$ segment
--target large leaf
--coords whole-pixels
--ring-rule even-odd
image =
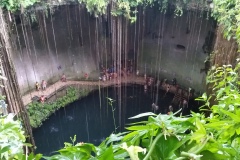
[[[204,160],[225,160],[229,158],[229,156],[221,154],[215,153],[213,153],[207,150],[204,151],[199,154],[203,155],[202,158]]]
[[[0,155],[5,152],[9,150],[10,150],[10,146],[6,146],[0,149]]]
[[[112,145],[111,145],[103,152],[102,153],[104,154],[102,154],[97,157],[98,159],[99,160],[114,160],[114,157]]]
[[[136,140],[142,136],[143,135],[149,132],[149,130],[141,130],[139,131],[134,131],[130,133],[125,136],[124,135],[123,141],[131,141],[132,139]]]
[[[152,155],[151,157],[154,159],[161,159],[163,160],[170,159],[170,157],[173,157],[175,153],[174,153],[180,146],[186,142],[189,138],[185,138],[180,141],[179,139],[174,136],[167,137],[167,139],[163,138],[165,137],[163,135],[157,142]]]
[[[147,125],[137,125],[139,126],[133,126],[125,128],[128,130],[147,130],[151,128]]]
[[[222,112],[226,115],[227,115],[232,118],[235,122],[240,122],[240,117],[237,115],[228,111],[221,109],[221,113]]]
[[[122,136],[126,134],[129,132],[122,132],[124,133],[112,134],[106,139],[107,141],[106,140],[106,145],[111,144],[109,143],[116,142],[122,140],[122,138],[125,136]],[[103,145],[105,144],[100,144],[100,146]],[[105,143],[104,141],[103,143]]]

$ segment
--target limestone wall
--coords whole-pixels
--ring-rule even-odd
[[[133,60],[133,64],[134,70],[139,70],[141,75],[145,74],[160,78],[166,78],[171,79],[175,77],[179,83],[187,88],[189,86],[199,91],[204,91],[203,83],[205,80],[205,73],[200,73],[200,69],[204,67],[204,61],[207,55],[202,48],[210,31],[214,31],[212,20],[207,20],[203,12],[191,11],[186,11],[182,17],[175,17],[171,9],[166,15],[162,14],[155,8],[150,8],[146,10],[140,9],[138,15],[137,21],[132,24],[124,20],[122,24],[126,27],[121,32],[111,29],[111,20],[110,16],[101,16],[96,18],[88,14],[85,9],[77,5],[69,5],[56,7],[53,15],[43,16],[45,13],[36,10],[36,16],[37,22],[17,16],[16,19],[17,24],[16,28],[13,27],[12,39],[17,49],[13,57],[22,94],[34,88],[35,81],[41,82],[44,78],[50,84],[57,81],[64,72],[68,78],[77,79],[82,79],[87,72],[91,79],[97,80],[100,73],[100,66],[110,67],[113,63],[113,57],[116,56],[112,51],[111,47],[112,35],[114,31],[116,39],[121,37],[121,42],[116,43],[123,46],[121,50],[122,54],[117,56],[124,60]]]
[[[219,26],[216,31],[216,38],[214,46],[214,51],[212,57],[212,65],[216,66],[220,66],[229,64],[233,64],[233,66],[236,62],[236,60],[239,56],[238,51],[238,46],[235,40],[231,38],[229,41],[225,38],[223,36],[223,31],[221,26]]]

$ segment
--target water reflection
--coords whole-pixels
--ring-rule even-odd
[[[153,97],[156,98],[150,90],[145,93],[143,86],[135,85],[131,86],[112,87],[99,90],[92,93],[88,96],[69,105],[55,112],[48,120],[44,122],[42,126],[34,131],[34,136],[37,147],[37,153],[42,153],[45,155],[50,155],[52,152],[64,147],[64,142],[70,142],[70,138],[77,134],[77,142],[89,142],[98,145],[115,130],[115,124],[118,132],[124,130],[125,124],[131,123],[140,120],[129,120],[128,118],[144,112],[151,112],[152,110]],[[171,102],[173,95],[169,94],[163,99],[162,97],[166,94],[164,91],[158,93],[159,97],[159,101],[156,103],[160,104],[160,108],[155,112],[160,113],[158,112],[164,113],[166,108],[168,107]],[[113,99],[114,101],[111,106],[108,101],[107,97]],[[112,109],[115,111],[113,115]],[[116,125],[113,118],[114,117]]]

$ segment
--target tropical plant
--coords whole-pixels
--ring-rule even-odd
[[[2,8],[6,8],[7,10],[14,11],[18,10],[22,8],[26,8],[33,5],[34,4],[40,1],[38,0],[1,0],[0,3],[0,7]]]
[[[147,117],[147,120],[131,124],[126,128],[127,132],[112,134],[102,142],[99,146],[95,146],[92,144],[80,142],[81,143],[76,143],[76,137],[71,138],[72,143],[65,143],[65,147],[59,150],[58,153],[50,157],[43,157],[48,160],[69,159],[86,159],[113,160],[117,159],[121,160],[128,159],[132,159],[136,160],[141,159],[145,160],[150,159],[167,159],[182,160],[186,159],[197,160],[201,159],[222,160],[236,160],[240,159],[240,137],[239,139],[240,131],[240,111],[239,107],[240,103],[239,97],[240,97],[239,87],[240,82],[238,74],[240,66],[238,63],[234,69],[233,69],[231,65],[226,65],[222,67],[212,69],[208,78],[208,82],[214,91],[213,95],[208,96],[205,94],[197,100],[201,100],[205,102],[205,104],[202,108],[205,110],[210,110],[211,112],[210,116],[206,117],[204,113],[191,113],[191,116],[185,117],[177,117],[177,113],[168,115],[161,114],[157,115],[153,113],[143,113],[130,118],[133,119]],[[19,152],[8,152],[9,148],[7,150],[9,157],[17,157],[14,159],[22,159],[16,155],[23,154],[19,147],[18,149]],[[24,137],[22,138],[11,144],[23,143]],[[5,128],[1,133],[16,132],[11,128],[8,132],[4,132]],[[7,145],[10,141],[5,139]],[[7,139],[13,137],[8,135]],[[33,158],[36,156],[32,155],[30,156]],[[23,135],[22,131],[19,132]],[[36,155],[39,157],[42,155]],[[5,147],[4,145],[1,149]]]
[[[231,65],[227,65],[211,70],[207,80],[214,92],[213,95],[204,95],[197,100],[202,100],[206,104],[201,108],[205,111],[210,111],[210,114],[207,118],[204,113],[193,113],[188,117],[177,117],[176,114],[164,115],[156,115],[152,113],[144,113],[131,118],[138,118],[147,116],[148,120],[132,124],[126,128],[126,132],[116,134],[112,134],[98,146],[86,143],[75,143],[75,138],[72,139],[72,143],[65,143],[65,147],[58,152],[60,153],[50,157],[44,157],[47,159],[118,159],[171,159],[179,160],[184,159],[215,159],[219,160],[223,159],[236,160],[240,159],[240,128],[240,112],[239,108],[240,104],[239,79],[239,64],[233,69]],[[24,158],[22,147],[25,139],[19,122],[12,123],[8,116],[0,119],[1,123],[0,149],[1,159],[20,159]],[[240,6],[240,0],[213,0],[214,6],[212,15],[218,20],[218,23],[224,25],[224,35],[229,39],[232,37],[236,39],[239,44],[240,40],[240,30],[239,26],[240,16],[239,10]],[[32,126],[39,126],[49,112],[53,112],[70,101],[74,100],[75,94],[71,94],[71,97],[66,96],[53,104],[32,104],[28,110],[31,120]],[[137,12],[137,6],[146,4],[151,5],[160,1],[163,11],[168,4],[168,0],[159,1],[153,0],[136,0],[128,1],[117,1],[116,5],[112,14],[130,17],[135,16]],[[85,3],[88,11],[97,14],[105,13],[109,1],[83,0],[81,2]],[[4,0],[0,2],[0,6],[12,10],[18,10],[21,6],[25,7],[33,4],[35,1],[18,1]],[[177,7],[177,13],[181,13],[181,5]],[[182,0],[185,4],[190,2],[186,0]],[[177,4],[180,4],[180,0],[176,0]],[[28,157],[35,158],[34,154]],[[38,107],[42,107],[40,112]]]
[[[231,65],[228,65],[213,69],[212,69],[208,78],[208,83],[210,83],[214,91],[215,91],[213,95],[208,96],[205,94],[197,100],[205,101],[205,105],[201,108],[204,110],[210,110],[211,112],[210,116],[206,117],[204,113],[191,113],[191,116],[187,117],[177,117],[177,113],[168,115],[156,115],[152,113],[143,113],[131,118],[132,119],[148,116],[148,120],[131,124],[129,127],[126,127],[126,132],[116,134],[112,134],[98,146],[93,146],[92,144],[84,143],[71,144],[66,143],[64,148],[58,151],[60,153],[50,157],[46,157],[46,159],[51,160],[62,157],[70,159],[74,157],[86,159],[106,159],[110,160],[117,159],[141,159],[145,160],[150,159],[169,159],[182,160],[186,159],[197,160],[201,159],[222,160],[236,160],[240,159],[240,137],[239,139],[240,131],[240,110],[239,108],[240,102],[239,98],[240,94],[238,87],[239,83],[240,83],[238,73],[240,65],[239,63],[234,70]],[[210,102],[214,97],[214,103]]]
[[[1,159],[7,159],[5,160],[11,159],[15,156],[12,155],[22,155],[23,153],[23,149],[22,149],[24,145],[25,139],[24,133],[21,127],[20,121],[14,121],[13,118],[14,114],[10,114],[6,116],[1,116],[0,119],[0,155]]]
[[[224,37],[226,37],[229,41],[231,37],[237,40],[238,44],[240,44],[240,12],[239,14],[240,6],[240,0],[213,0],[213,10],[212,15],[218,22],[218,24],[222,25],[224,30]]]
[[[155,0],[119,0],[115,1],[107,0],[97,0],[99,1],[93,0],[77,0],[81,3],[85,4],[88,11],[89,12],[93,14],[97,17],[102,14],[106,14],[107,12],[108,5],[111,5],[111,14],[114,16],[120,16],[122,15],[128,19],[130,19],[131,22],[135,22],[137,17],[138,9],[139,6],[144,6],[142,7],[157,5],[162,12],[166,12],[168,5],[175,5],[175,11],[174,13],[179,16],[181,16],[183,12],[183,8],[187,9],[192,8],[196,8],[195,6],[199,7],[199,5],[201,9],[206,8],[207,8],[205,1],[206,0],[172,0],[174,1],[166,0],[161,0],[163,1]]]
[[[117,16],[122,15],[131,20],[131,22],[135,22],[136,20],[136,16],[138,11],[138,7],[141,6],[145,7],[148,6],[158,5],[160,11],[165,12],[169,4],[174,5],[176,6],[175,13],[177,15],[182,15],[183,11],[183,8],[187,8],[185,9],[200,7],[200,9],[206,8],[205,1],[206,0],[172,0],[174,1],[166,0],[161,0],[163,1],[155,0],[119,0],[115,1],[109,0],[78,0],[79,4],[84,4],[86,7],[88,12],[95,15],[95,17],[97,17],[104,14],[107,14],[107,9],[110,4],[111,8],[111,13],[113,16]],[[40,3],[45,9],[45,7],[49,7],[51,11],[51,5],[52,1],[29,0],[3,0],[1,1],[0,2],[0,7],[5,8],[8,10],[13,11],[22,10],[28,7],[32,6],[36,3]]]
[[[27,159],[28,160],[38,160],[41,158],[41,154],[36,155],[30,154],[29,156],[22,151],[24,151],[23,148],[26,148],[26,151],[28,146],[32,146],[30,144],[26,144],[25,141],[26,140],[25,137],[23,129],[21,125],[21,122],[17,120],[14,120],[14,116],[13,114],[9,114],[5,116],[0,116],[0,159],[3,160],[23,160]]]
[[[71,87],[67,89],[67,91],[66,95],[62,97],[57,99],[56,101],[52,102],[45,103],[35,102],[30,103],[27,107],[27,111],[30,119],[30,123],[33,128],[36,128],[42,125],[42,122],[46,120],[49,116],[57,110],[75,101],[80,98],[87,96],[91,90],[83,89],[78,92],[79,91],[75,88]]]

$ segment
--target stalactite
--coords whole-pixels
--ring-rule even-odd
[[[99,49],[99,38],[98,23],[98,18],[96,18],[95,21],[95,45],[96,43],[95,49],[97,56],[97,63],[98,65],[101,61],[101,59]]]
[[[155,77],[156,77],[158,73],[157,73],[160,61],[162,60],[158,58],[160,57],[159,56],[161,51],[160,50],[160,46],[163,45],[159,43],[162,42],[160,38],[158,38],[158,43],[157,54],[155,68]],[[159,16],[159,21],[158,19],[159,24],[157,33],[157,37],[160,37],[158,36],[162,34],[161,31],[162,19],[160,14]]]
[[[80,4],[78,7],[79,17],[79,21],[80,35],[80,37],[79,42],[80,46],[85,46],[84,45],[83,37],[83,33],[82,28],[83,28],[82,23],[82,16],[81,18],[82,14],[81,15],[82,11]],[[83,48],[83,55],[85,53],[84,48],[84,47]],[[83,18],[85,17],[84,15]]]
[[[31,39],[33,45],[33,49],[34,49],[34,55],[35,55],[36,64],[38,64],[38,60],[37,60],[37,51],[36,50],[35,42],[33,37],[33,32],[32,31],[30,20],[28,21],[29,22],[28,24],[30,29]],[[35,79],[36,79],[35,69],[34,70]],[[33,13],[36,14],[36,12]],[[36,68],[34,67],[34,68]],[[33,65],[34,66],[34,65]]]
[[[50,17],[52,29],[53,35],[54,44],[56,56],[57,57],[57,61],[59,64],[59,59],[57,46],[55,32],[53,21],[53,20],[52,16],[54,12],[53,9],[50,9]]]
[[[31,62],[33,69],[33,70],[35,81],[37,81],[35,69],[35,66],[32,59],[32,51],[30,46],[30,42],[31,41],[32,41],[35,55],[37,61],[37,58],[35,46],[33,36],[32,33],[30,20],[28,16],[21,15],[22,19],[21,17],[22,22],[23,22],[21,26],[22,26],[22,31],[24,36],[24,40],[26,48],[27,53],[29,56],[29,58]],[[30,85],[27,74],[26,65],[26,63],[24,63],[24,68],[27,81],[28,86],[29,90],[31,88]],[[33,39],[29,40],[29,37],[32,37],[32,38]],[[30,33],[31,35],[32,36],[27,35]],[[28,30],[27,28],[29,28],[30,32]],[[22,53],[22,48],[21,51]],[[23,56],[23,53],[22,54]]]
[[[142,17],[143,15],[142,29],[142,39],[141,43],[142,41],[141,46],[141,53],[139,53],[140,55],[140,61],[143,62],[143,51],[144,43],[145,29],[145,22],[146,24],[145,20],[146,16],[145,18],[145,10],[147,9],[143,8]],[[137,70],[139,68],[137,65]]]
[[[135,66],[138,66],[140,59],[139,61],[140,57],[140,46],[142,38],[141,36],[142,32],[141,29],[143,28],[140,27],[140,23],[141,24],[143,20],[142,13],[143,8],[142,7],[138,7],[140,8],[138,9],[140,14],[139,13],[138,22],[138,30],[137,37],[138,35],[137,48],[136,54],[137,58],[137,61]]]
[[[111,15],[111,44],[112,60],[113,66],[116,70],[116,59],[117,61],[116,56],[117,51],[116,49],[117,47],[117,43],[116,39],[117,41],[116,33],[117,29],[116,28],[116,17],[115,17]],[[113,1],[111,1],[111,5],[110,10],[114,10],[115,6],[115,5]]]
[[[43,18],[44,30],[45,36],[46,42],[45,42],[47,45],[47,51],[49,58],[50,61],[51,59],[49,66],[50,64],[50,73],[51,71],[50,75],[52,75],[49,77],[53,77],[54,76],[53,67],[53,60],[54,56],[52,54],[50,47],[48,33],[46,19],[47,18],[45,14],[44,13],[43,11],[42,14]],[[56,88],[55,86],[55,90],[56,92]]]
[[[69,7],[67,4],[64,9],[66,10],[65,17],[66,15],[67,25],[67,31],[68,35],[67,38],[65,38],[66,43],[69,44],[67,53],[68,55],[69,61],[73,62],[71,63],[74,64],[74,60],[70,57],[72,57],[72,53],[71,55],[70,51],[72,48],[72,36],[71,27],[71,23],[70,14]]]
[[[93,55],[92,46],[91,31],[90,22],[90,15],[91,14],[87,13],[88,21],[88,32],[89,36],[90,48],[90,54],[92,59],[93,59]]]
[[[202,28],[202,23],[203,19],[201,15],[200,18],[201,16],[201,20],[199,28],[198,35],[197,44],[195,50],[194,57],[193,61],[194,59],[193,68],[191,72],[191,77],[193,74],[193,72],[195,68],[195,62],[197,57],[197,53],[199,45],[199,41]],[[200,13],[203,14],[203,12]]]
[[[134,27],[135,25],[134,30],[134,43],[133,41],[134,45],[133,51],[134,53],[133,52],[134,56],[134,60],[133,60],[135,65],[136,64],[139,62],[137,62],[136,53],[136,38],[137,34],[136,36],[137,32],[137,24],[135,21]],[[136,14],[135,16],[137,16]]]
[[[110,45],[108,45],[108,49],[106,50],[108,50],[108,54],[105,56],[107,56],[106,58],[107,60],[109,56],[110,57],[109,60],[111,62],[113,61],[112,57],[108,55],[111,55],[112,47],[111,43],[112,31],[112,22],[111,11],[111,7],[113,6],[109,5],[107,11],[107,18],[108,22],[107,24],[108,28],[107,26],[108,32],[107,31],[108,36],[107,34],[108,38],[108,41]],[[107,65],[107,62],[106,63]]]
[[[23,57],[22,45],[21,44],[18,31],[17,26],[15,19],[16,18],[11,18],[13,19],[13,23],[15,30],[15,31],[17,35],[16,34],[17,38],[16,41],[18,42],[18,46],[17,48],[17,44],[15,48],[13,47],[14,50],[13,51],[17,53],[17,50],[20,50],[18,51],[19,55],[19,58],[21,62],[24,62]],[[26,69],[26,63],[22,63],[24,64],[24,68],[23,66],[25,74],[28,86],[29,88],[29,83],[28,79],[26,75],[27,74]]]
[[[43,28],[44,25],[42,16],[42,12],[41,11],[37,11],[36,15],[38,15],[36,17],[39,24],[40,35],[41,41],[43,45],[43,47],[46,51],[47,47],[47,44],[44,42],[46,42],[45,37],[44,26]]]
[[[123,38],[124,36],[122,43],[123,41],[124,46],[123,50],[125,62],[125,68],[127,68],[127,64],[128,54],[127,56],[128,52],[127,54],[128,50],[128,45],[127,47],[128,41],[128,21],[125,17],[124,19],[125,20],[124,23],[124,30],[123,35],[124,33]]]
[[[73,39],[72,33],[71,22],[71,17],[69,7],[69,5],[66,6],[66,10],[67,14],[66,12],[67,18],[67,26],[69,37],[70,43]]]
[[[0,51],[2,56],[3,66],[3,75],[4,77],[5,75],[8,80],[4,82],[4,88],[6,95],[6,100],[10,107],[10,111],[16,114],[21,118],[23,122],[23,126],[25,129],[27,137],[27,141],[34,145],[35,147],[35,144],[32,133],[32,129],[30,125],[29,119],[25,106],[24,106],[22,101],[19,87],[15,70],[11,57],[12,51],[9,34],[10,30],[7,26],[6,20],[3,13],[2,9],[0,7],[0,22],[1,26],[0,31],[0,43],[2,47],[1,47]]]
[[[109,45],[107,45],[107,38],[109,38],[108,32],[109,26],[108,28],[109,19],[108,14],[106,18],[107,19],[103,18],[103,23],[105,23],[104,25],[105,25],[107,26],[105,26],[104,27],[104,38],[103,36],[104,40],[104,44],[103,57],[103,62],[105,60],[105,64],[104,65],[107,66],[108,60],[112,60],[108,57],[108,50],[107,46],[111,46]],[[106,24],[106,22],[104,21],[107,21],[107,25]],[[103,65],[103,63],[101,64]],[[105,55],[105,58],[104,57]]]

